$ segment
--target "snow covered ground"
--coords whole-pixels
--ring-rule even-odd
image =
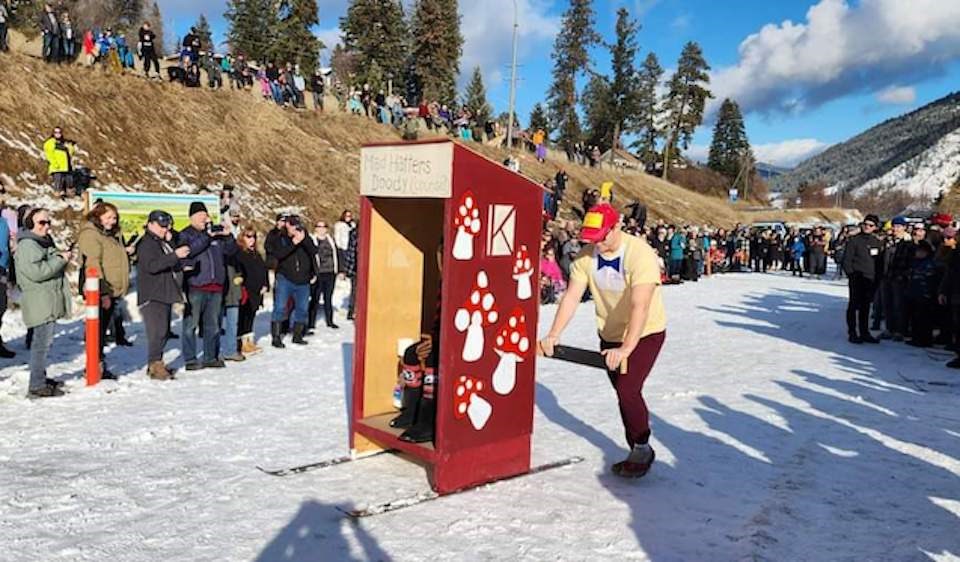
[[[411,495],[428,487],[421,467],[389,455],[286,478],[264,475],[255,465],[280,468],[345,454],[347,435],[344,359],[350,355],[350,331],[331,337],[321,330],[306,349],[272,350],[225,370],[184,373],[173,383],[150,382],[142,372],[142,346],[110,352],[121,381],[86,390],[80,382],[82,335],[80,323],[61,326],[50,374],[68,381],[71,393],[63,398],[33,401],[20,398],[23,366],[15,361],[2,364],[0,394],[0,560],[168,561],[225,560],[291,561],[376,560],[811,560],[960,560],[960,375],[941,366],[944,358],[898,344],[849,346],[842,323],[846,289],[835,282],[744,274],[724,276],[665,289],[669,321],[667,344],[647,387],[658,461],[646,479],[624,482],[606,469],[625,454],[614,396],[603,373],[546,360],[539,363],[533,455],[535,464],[581,454],[583,463],[490,486],[354,523],[335,510]],[[591,309],[583,306],[564,342],[584,346],[594,345]],[[4,333],[23,360],[22,331]],[[547,307],[541,334],[554,310]]]

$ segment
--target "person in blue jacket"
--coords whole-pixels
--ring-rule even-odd
[[[795,235],[791,246],[792,254],[792,276],[798,276],[803,277],[803,268],[804,258],[806,251],[806,246],[803,237],[800,235]]]
[[[179,233],[178,245],[188,246],[190,251],[187,257],[181,260],[187,292],[188,305],[183,319],[182,338],[183,354],[186,370],[195,370],[203,368],[222,368],[226,365],[219,356],[220,324],[223,293],[227,284],[225,258],[235,255],[238,250],[235,240],[231,234],[229,221],[222,225],[212,226],[205,204],[196,200],[189,207],[190,226]],[[198,354],[196,332],[202,325],[203,359],[202,364],[197,358]]]

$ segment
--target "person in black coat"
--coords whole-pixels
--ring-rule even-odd
[[[250,354],[262,351],[255,343],[254,324],[256,315],[262,304],[264,295],[267,291],[269,286],[267,265],[257,250],[257,235],[256,231],[248,227],[241,232],[238,238],[238,245],[240,250],[235,257],[235,262],[237,270],[242,279],[242,290],[239,313],[238,326],[238,336],[241,341],[240,351],[245,354]]]
[[[173,217],[164,211],[154,210],[149,215],[145,234],[137,243],[137,280],[138,304],[144,321],[147,340],[148,375],[155,380],[167,380],[173,378],[163,362],[163,352],[169,331],[172,305],[183,302],[181,260],[189,255],[190,248],[186,245],[175,248],[170,244]]]
[[[850,238],[845,247],[843,269],[849,278],[849,300],[846,318],[850,343],[878,343],[877,339],[872,336],[869,330],[869,314],[875,291],[879,272],[878,262],[883,248],[883,243],[876,235],[879,219],[876,215],[870,214],[863,221],[860,233]]]
[[[292,299],[294,304],[292,315],[293,325],[293,343],[303,345],[307,343],[303,338],[306,331],[310,294],[310,286],[316,275],[315,258],[316,249],[303,227],[299,217],[291,216],[286,219],[286,235],[272,238],[265,246],[269,261],[276,261],[275,299],[271,326],[272,346],[283,349],[281,329],[286,316],[287,302]]]
[[[334,322],[333,295],[337,275],[342,272],[336,244],[329,231],[326,221],[317,221],[311,240],[316,250],[316,280],[312,287],[309,314],[309,330],[313,330],[315,326],[317,313],[322,299],[326,325],[330,329],[340,329]]]
[[[143,69],[146,77],[149,78],[151,64],[154,68],[159,79],[160,76],[160,69],[158,56],[156,48],[156,34],[151,28],[149,22],[144,22],[138,33],[138,40],[139,52],[143,62]]]

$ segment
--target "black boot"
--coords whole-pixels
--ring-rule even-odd
[[[282,337],[281,333],[282,327],[282,322],[271,322],[272,346],[276,348],[286,348],[282,341]]]
[[[305,329],[306,327],[304,323],[295,323],[293,327],[293,334],[292,343],[300,345],[306,345],[308,342],[304,339]]]
[[[422,374],[418,366],[404,366],[403,375],[402,412],[390,421],[389,425],[394,428],[407,429],[414,425],[417,418],[418,409],[423,391],[422,386]]]
[[[436,404],[434,391],[435,379],[433,370],[428,369],[424,376],[423,391],[414,425],[399,436],[400,440],[415,443],[431,442],[434,438],[436,411]]]

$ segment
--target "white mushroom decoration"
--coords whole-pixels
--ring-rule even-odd
[[[467,190],[463,195],[454,218],[454,224],[457,230],[452,251],[453,258],[461,261],[472,260],[474,252],[474,238],[481,230],[481,221],[479,217],[479,209],[473,193]]]
[[[527,333],[525,315],[520,307],[513,310],[507,321],[499,331],[496,340],[495,351],[500,357],[500,361],[492,377],[492,383],[494,391],[501,395],[507,395],[514,389],[516,382],[516,364],[523,361],[523,355],[530,350],[530,343]]]
[[[461,419],[468,417],[473,427],[477,430],[481,430],[486,424],[492,413],[492,405],[478,394],[484,389],[484,382],[472,377],[464,375],[458,379],[454,394],[454,413],[455,419]]]
[[[496,305],[496,300],[489,287],[489,280],[487,274],[481,270],[477,275],[473,288],[462,308],[458,309],[455,315],[454,322],[457,331],[462,332],[466,331],[466,338],[462,352],[462,359],[467,362],[473,362],[479,360],[483,353],[485,341],[483,329],[497,322],[499,317]]]
[[[529,300],[532,296],[532,289],[531,278],[534,271],[533,264],[529,257],[528,251],[526,245],[521,245],[516,254],[513,270],[513,277],[517,283],[517,298],[520,300]]]

